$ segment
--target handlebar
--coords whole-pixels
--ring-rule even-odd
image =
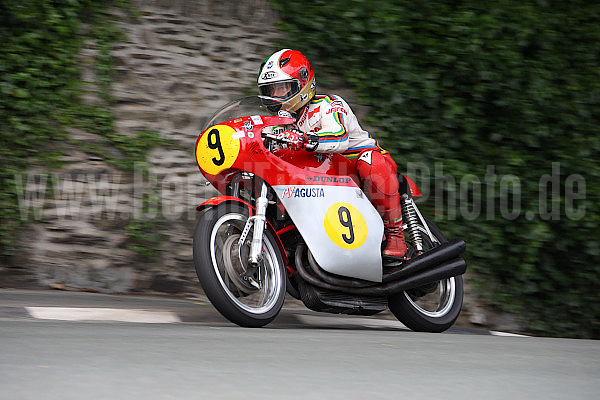
[[[278,135],[267,133],[263,132],[262,135],[263,138],[270,139],[276,141],[285,142],[289,142],[288,140],[283,138],[279,138]]]

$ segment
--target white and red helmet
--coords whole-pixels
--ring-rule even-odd
[[[269,57],[261,64],[260,71],[258,78],[258,87],[264,103],[277,112],[280,109],[293,113],[308,103],[314,96],[316,92],[316,84],[314,74],[314,70],[310,62],[300,51],[287,49],[283,49],[273,54]]]

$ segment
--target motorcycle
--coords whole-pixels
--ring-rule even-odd
[[[463,275],[467,263],[460,257],[466,246],[462,239],[448,240],[435,224],[423,216],[414,201],[421,193],[414,181],[403,175],[399,175],[404,230],[409,251],[404,259],[384,259],[381,254],[385,244],[383,220],[363,191],[354,164],[341,154],[327,154],[286,149],[289,139],[279,134],[296,121],[287,113],[275,113],[261,97],[246,97],[224,106],[211,117],[196,143],[196,160],[204,178],[223,194],[198,205],[199,216],[193,239],[195,269],[204,292],[217,310],[230,321],[243,327],[261,327],[272,321],[281,310],[286,293],[303,302],[307,308],[315,311],[359,315],[372,315],[389,309],[399,321],[414,331],[442,332],[454,324],[461,310],[463,297]]]

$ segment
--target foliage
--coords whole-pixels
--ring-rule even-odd
[[[112,101],[110,90],[113,68],[110,52],[113,42],[121,37],[121,33],[109,22],[104,11],[108,5],[128,6],[126,0],[111,2],[99,0],[73,0],[63,1],[41,0],[3,0],[0,7],[0,118],[0,256],[12,255],[16,248],[16,232],[25,221],[20,219],[14,175],[25,171],[32,162],[48,167],[58,166],[63,145],[67,137],[65,127],[78,127],[99,135],[101,143],[77,143],[85,151],[99,155],[122,170],[129,171],[145,159],[150,148],[164,143],[155,132],[143,131],[131,137],[115,133],[114,117],[110,108]],[[84,40],[94,40],[99,52],[95,65],[98,90],[102,102],[97,104],[85,104],[80,100],[81,86],[78,56]],[[91,24],[90,34],[83,34],[82,23]],[[136,241],[143,247],[142,235],[137,234]],[[132,221],[132,226],[138,226],[142,221]],[[155,247],[155,241],[151,241],[150,247]]]
[[[0,101],[0,186],[0,242],[4,255],[14,250],[13,232],[20,225],[13,174],[23,172],[30,158],[37,156],[42,162],[57,158],[57,149],[66,136],[54,116],[55,111],[66,106],[76,96],[78,71],[75,61],[81,42],[77,35],[80,15],[85,9],[96,9],[97,5],[94,1],[76,2],[60,7],[49,1],[23,0],[5,0],[0,5],[0,90],[1,94]]]
[[[290,39],[283,46],[299,49],[309,57],[326,63],[329,71],[342,75],[375,110],[368,123],[378,127],[374,134],[392,151],[401,169],[409,163],[422,163],[420,170],[430,170],[417,180],[435,195],[426,203],[448,235],[467,239],[470,269],[479,273],[481,291],[505,309],[519,313],[531,332],[580,337],[600,337],[600,246],[599,223],[600,131],[600,4],[582,1],[560,2],[507,0],[493,3],[473,1],[337,0],[316,0],[301,2],[275,1]],[[585,216],[575,213],[585,206]],[[493,165],[494,179],[487,167]]]

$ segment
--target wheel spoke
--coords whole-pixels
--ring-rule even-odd
[[[264,254],[261,269],[262,281],[259,288],[257,288],[241,277],[246,269],[244,265],[248,260],[240,260],[238,248],[239,244],[238,240],[245,224],[247,217],[237,214],[229,214],[220,218],[215,225],[211,236],[213,267],[227,295],[240,307],[249,312],[256,313],[263,312],[275,303],[280,294],[282,284],[277,261],[276,248],[265,237]]]

